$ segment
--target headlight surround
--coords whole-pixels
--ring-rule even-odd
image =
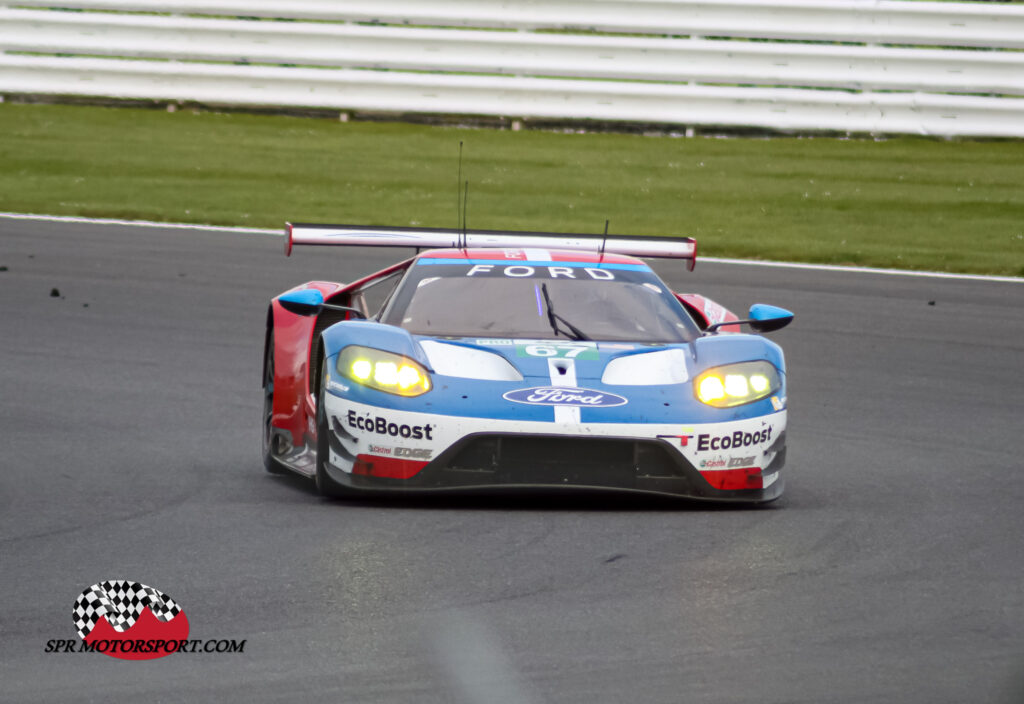
[[[704,404],[721,408],[739,406],[769,397],[781,388],[781,380],[778,370],[769,362],[763,360],[726,365],[707,370],[696,377],[693,387],[696,398]]]
[[[343,349],[338,356],[337,371],[347,378],[364,386],[388,393],[408,397],[419,396],[431,390],[432,386],[429,374],[423,366],[414,360],[399,354],[356,345],[351,345]]]

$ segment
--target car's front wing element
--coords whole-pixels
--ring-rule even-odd
[[[786,410],[755,418],[721,423],[664,424],[570,423],[501,420],[408,412],[363,405],[330,393],[325,395],[330,450],[326,468],[333,480],[347,487],[386,490],[440,490],[509,487],[588,487],[676,494],[714,500],[769,501],[780,496],[783,484],[779,472],[785,461]]]

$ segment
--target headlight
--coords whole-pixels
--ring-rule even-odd
[[[745,404],[765,398],[779,390],[781,383],[778,371],[771,363],[764,361],[756,361],[728,365],[711,369],[704,372],[695,379],[694,390],[696,397],[705,404],[717,407],[731,407]]]
[[[348,346],[342,350],[338,357],[337,370],[344,376],[362,385],[385,392],[408,397],[420,395],[429,391],[432,387],[429,375],[425,368],[416,361],[395,353],[359,346]]]

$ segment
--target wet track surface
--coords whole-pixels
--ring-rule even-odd
[[[671,263],[655,266],[677,290],[702,292],[737,311],[762,301],[795,310],[796,323],[771,337],[785,346],[790,375],[787,494],[769,509],[717,509],[665,501],[573,496],[376,503],[325,502],[303,480],[268,476],[259,460],[260,364],[267,299],[308,279],[347,280],[394,260],[394,252],[306,250],[284,259],[280,237],[0,220],[0,425],[3,429],[0,485],[0,701],[275,701],[288,698],[364,702],[1024,702],[1024,483],[1020,444],[1024,390],[1024,284],[699,264],[691,275]],[[70,613],[77,594],[96,582],[124,577],[168,592],[187,612],[194,638],[247,639],[244,654],[182,654],[147,662],[125,662],[95,654],[44,654],[48,639],[76,638]]]

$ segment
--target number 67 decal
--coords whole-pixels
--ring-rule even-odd
[[[539,344],[517,345],[517,357],[535,357],[581,359],[599,359],[595,344],[573,343],[562,344]]]

